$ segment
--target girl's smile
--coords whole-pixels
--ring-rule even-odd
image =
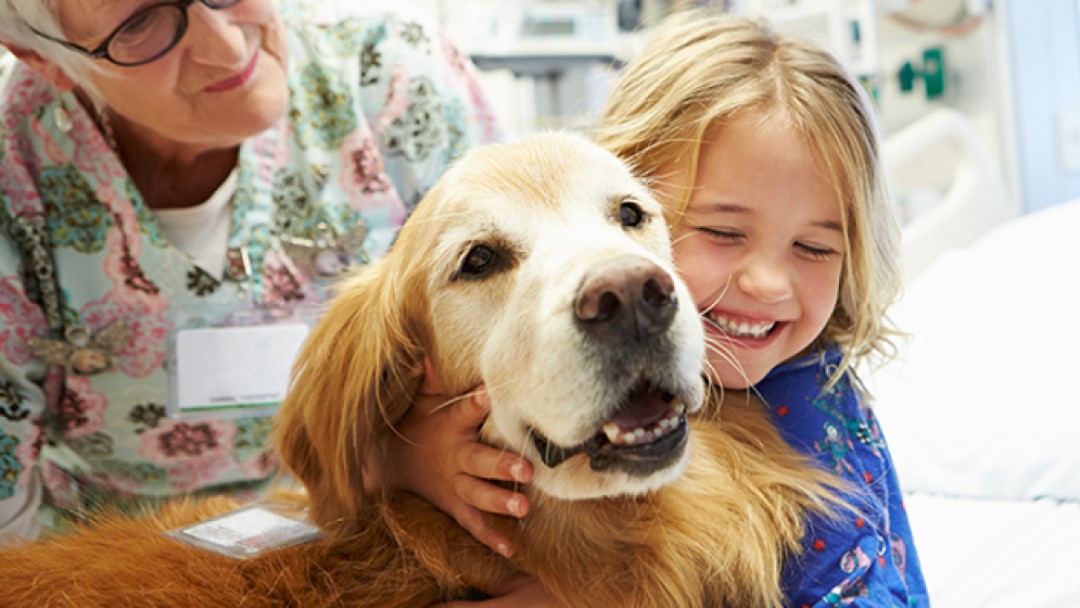
[[[705,322],[706,331],[717,333],[720,338],[727,342],[737,341],[751,348],[763,346],[777,336],[783,329],[784,323],[775,320],[746,318],[733,314],[713,309],[702,311],[702,317]]]
[[[744,388],[758,382],[775,366],[802,353],[821,334],[832,315],[838,299],[841,269],[845,248],[840,205],[834,188],[823,172],[817,156],[783,115],[752,111],[741,112],[706,132],[693,187],[684,214],[674,226],[676,263],[693,296],[710,340],[709,362],[713,381],[729,388]],[[662,195],[679,196],[677,182],[669,181],[656,184]]]

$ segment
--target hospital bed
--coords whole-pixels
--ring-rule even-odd
[[[1080,607],[1080,449],[1075,442],[1080,431],[1080,321],[1080,200],[1021,215],[971,124],[959,113],[943,109],[887,139],[882,152],[891,180],[911,189],[909,164],[936,157],[943,145],[952,161],[952,179],[935,198],[922,191],[917,198],[936,200],[909,219],[904,231],[905,293],[889,314],[894,324],[911,335],[900,343],[899,358],[879,370],[862,370],[907,494],[906,503],[934,606],[943,608]]]

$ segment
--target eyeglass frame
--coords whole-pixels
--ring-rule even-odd
[[[224,0],[217,2],[210,0],[175,0],[166,2],[160,2],[143,8],[130,15],[125,19],[94,49],[88,49],[66,40],[49,35],[28,24],[27,27],[35,34],[42,38],[61,45],[69,50],[77,52],[94,59],[102,59],[121,67],[136,67],[150,63],[160,58],[172,50],[183,38],[189,25],[188,12],[189,7],[197,1],[214,10],[226,9],[237,4],[242,0]],[[180,17],[173,40],[160,51],[147,59],[134,62],[126,62],[120,61],[111,56],[108,49],[114,38],[120,34],[125,27],[134,20],[145,14],[164,7],[175,7],[180,9]]]

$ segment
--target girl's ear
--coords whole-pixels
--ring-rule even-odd
[[[13,45],[3,44],[17,59],[25,64],[32,70],[51,84],[60,92],[66,92],[74,89],[77,85],[62,69],[47,59],[32,51]]]

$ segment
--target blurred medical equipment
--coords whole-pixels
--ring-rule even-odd
[[[887,138],[883,146],[882,155],[894,197],[900,206],[900,214],[904,224],[904,275],[910,279],[922,271],[946,250],[967,245],[991,227],[1019,214],[1021,210],[1009,192],[997,166],[970,120],[956,110],[941,108]]]

